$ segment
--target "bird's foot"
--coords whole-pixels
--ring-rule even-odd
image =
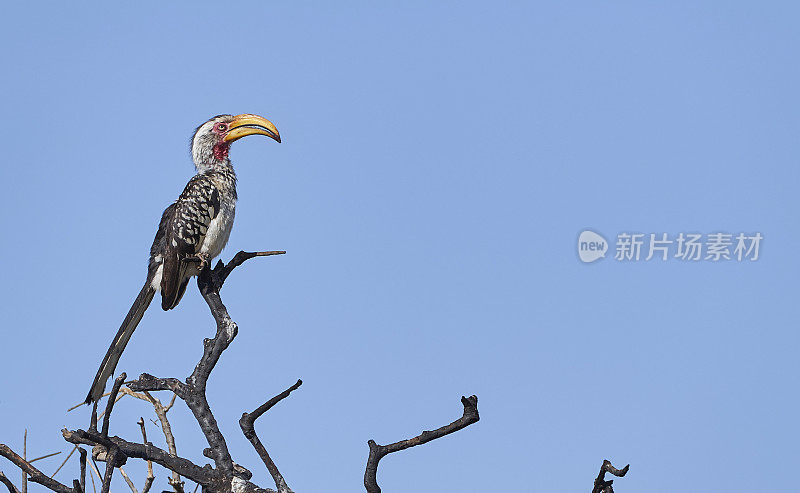
[[[209,255],[204,253],[198,253],[197,256],[198,257],[200,261],[199,268],[202,272],[206,267],[210,265],[210,260],[211,260]]]
[[[198,253],[193,256],[187,258],[187,260],[198,263],[198,270],[201,271],[210,265],[210,261],[211,259],[209,255],[205,253]]]

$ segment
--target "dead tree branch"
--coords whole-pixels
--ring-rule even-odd
[[[90,470],[90,472],[89,476],[92,483],[93,491],[93,493],[96,493],[96,486],[94,478],[95,476],[96,475],[92,474],[94,471],[98,477],[99,479],[99,472],[98,474],[95,470],[94,462],[91,463],[92,467],[88,470]]]
[[[30,464],[30,463],[15,453],[5,444],[0,444],[0,455],[4,457],[13,463],[22,470],[22,472],[28,476],[30,480],[44,486],[49,489],[58,493],[74,493],[73,489],[49,477]]]
[[[116,446],[126,457],[149,460],[181,475],[189,478],[196,482],[204,483],[208,481],[212,469],[198,466],[186,459],[172,455],[149,442],[145,444],[133,443],[115,436],[104,438],[96,432],[80,430],[73,431],[64,429],[62,434],[67,442],[92,446],[100,445],[108,449],[109,445]]]
[[[127,474],[121,466],[119,469],[120,473],[130,489],[132,493],[139,493],[130,477]]]
[[[90,478],[92,478],[93,491],[96,493],[96,487],[94,479],[96,477],[98,481],[102,481],[102,478],[96,463],[93,458],[90,463],[91,467],[90,468]]]
[[[364,479],[364,484],[368,493],[380,493],[381,491],[376,478],[379,461],[388,454],[426,443],[462,429],[478,421],[479,417],[477,406],[477,396],[473,395],[468,398],[462,396],[461,401],[464,408],[462,417],[449,424],[432,431],[424,431],[419,435],[410,439],[400,441],[387,445],[379,445],[373,440],[368,440],[369,454]]]
[[[594,485],[592,493],[614,493],[612,485],[614,480],[605,480],[605,474],[608,473],[618,477],[624,477],[628,472],[630,465],[626,465],[624,468],[620,469],[615,468],[610,461],[604,460],[600,469],[600,471],[597,477],[594,481]]]
[[[153,472],[152,461],[147,459],[147,476],[141,493],[147,493],[150,489],[155,478]],[[147,438],[144,420],[141,416],[137,423],[140,425],[142,435],[143,439],[143,443],[147,443]]]
[[[254,425],[254,421],[276,404],[288,396],[302,384],[302,380],[298,379],[296,383],[283,392],[272,398],[251,413],[244,413],[240,419],[239,423],[244,435],[251,443],[263,461],[274,480],[279,493],[287,493],[291,492],[284,479],[262,443],[255,432]]]
[[[126,383],[124,372],[115,381],[107,402],[100,431],[98,425],[97,402],[93,407],[88,431],[62,429],[62,435],[66,441],[75,445],[81,453],[81,476],[70,488],[44,475],[5,446],[0,444],[0,455],[6,456],[35,481],[58,493],[85,493],[86,452],[80,445],[92,446],[93,471],[101,481],[101,493],[108,493],[114,469],[119,468],[130,458],[148,461],[148,475],[141,493],[148,493],[154,480],[152,462],[172,471],[170,482],[176,493],[183,493],[182,476],[200,485],[205,493],[292,493],[255,431],[254,424],[256,420],[302,384],[301,380],[249,413],[244,413],[240,420],[240,427],[259,455],[275,481],[277,491],[261,488],[250,482],[253,473],[234,462],[206,397],[207,380],[223,353],[230,345],[238,333],[238,326],[231,318],[220,296],[220,290],[233,270],[251,258],[284,254],[284,251],[248,252],[239,251],[227,265],[220,261],[213,269],[206,267],[200,273],[197,280],[198,288],[208,306],[216,324],[216,332],[213,338],[204,339],[202,356],[189,376],[183,381],[176,378],[161,378],[145,373],[135,380]],[[159,419],[169,450],[165,451],[148,441],[143,418],[139,420],[143,443],[135,443],[110,434],[110,418],[115,403],[126,394],[151,403]],[[450,424],[409,439],[387,445],[379,445],[369,439],[370,450],[364,480],[368,493],[380,493],[376,477],[379,462],[385,455],[428,442],[459,430],[478,421],[477,396],[462,397],[463,416]],[[200,466],[177,455],[174,438],[166,413],[174,404],[177,396],[183,400],[194,416],[209,445],[202,453],[215,464]],[[172,401],[166,407],[149,392],[166,390],[173,391]],[[106,461],[105,472],[102,477],[93,460]],[[137,492],[132,480],[120,469],[132,492]],[[14,487],[7,485],[11,493],[19,493]]]
[[[101,435],[103,444],[106,448],[106,468],[101,486],[101,493],[109,493],[110,489],[110,485],[113,475],[114,468],[120,467],[127,461],[127,456],[120,451],[119,447],[109,440],[109,435],[110,417],[120,389],[127,376],[124,371],[115,379],[110,396],[109,396],[104,414]]]
[[[56,452],[48,454],[32,459],[28,460],[29,463],[31,463],[47,458],[57,455],[61,453],[59,450],[58,452]]]
[[[84,493],[86,491],[85,487],[86,481],[85,483],[86,471],[86,462],[87,454],[86,450],[81,447],[78,447],[79,452],[80,456],[79,460],[80,464],[80,475],[79,482],[81,489]]]
[[[215,282],[220,289],[231,272],[237,267],[241,265],[246,261],[255,257],[266,256],[281,255],[286,253],[286,251],[275,251],[249,252],[239,251],[228,263],[227,265],[219,261],[212,272],[215,278]]]
[[[117,396],[123,383],[127,377],[126,373],[123,372],[116,378],[104,412],[103,420],[102,433],[104,436],[108,436],[110,420],[110,415],[117,400]]]
[[[49,477],[54,478],[56,474],[60,471],[69,459],[74,453],[78,448],[77,446],[73,446],[72,450],[70,452],[64,460],[56,470],[56,471]]]
[[[206,268],[199,275],[197,281],[198,287],[211,312],[217,326],[215,338],[203,340],[204,350],[200,360],[189,377],[183,382],[174,378],[160,378],[147,374],[142,374],[138,379],[128,383],[128,388],[133,391],[147,392],[161,390],[171,390],[179,397],[184,400],[196,419],[209,445],[207,456],[214,461],[215,468],[203,468],[203,475],[191,470],[192,475],[184,474],[175,468],[177,464],[167,468],[205,486],[218,482],[232,484],[233,479],[237,479],[245,483],[241,488],[252,490],[258,489],[249,482],[252,473],[233,462],[224,437],[220,430],[206,397],[206,385],[211,372],[216,365],[223,351],[227,349],[238,333],[238,329],[221,300],[219,292],[230,273],[247,260],[259,256],[279,255],[286,252],[271,251],[273,252],[240,252],[226,265],[220,261],[214,269]],[[180,464],[183,468],[188,469],[188,464]],[[150,457],[153,462],[160,463],[154,457]]]
[[[1,472],[0,473],[0,482],[1,482],[5,485],[9,492],[10,493],[20,493],[19,491],[13,483]]]
[[[161,429],[165,436],[165,440],[167,444],[168,452],[173,455],[177,456],[177,452],[175,442],[170,423],[167,417],[167,412],[174,404],[177,394],[173,393],[172,399],[169,405],[165,407],[158,398],[154,397],[147,391],[140,393],[135,392],[126,387],[120,390],[126,394],[141,400],[148,402],[152,405],[161,425]],[[172,471],[172,476],[169,480],[170,485],[175,489],[176,493],[181,493],[183,484],[178,473]],[[139,424],[141,428],[144,442],[147,442],[146,432],[144,426],[144,421],[140,418]],[[150,483],[152,483],[152,462],[148,460],[148,478]],[[143,493],[145,493],[150,488],[146,484]]]

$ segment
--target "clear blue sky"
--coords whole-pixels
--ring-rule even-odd
[[[31,455],[67,449],[59,428],[87,426],[88,408],[65,415],[66,408],[82,400],[108,344],[145,278],[147,253],[161,212],[178,195],[193,172],[187,143],[195,126],[217,113],[259,113],[277,123],[284,143],[254,137],[235,143],[231,154],[240,178],[237,221],[224,259],[241,249],[286,249],[284,257],[255,260],[233,274],[222,294],[241,331],[213,374],[208,395],[236,460],[254,471],[257,484],[271,486],[268,474],[238,429],[238,417],[302,377],[305,385],[256,424],[261,436],[294,491],[360,491],[369,438],[385,444],[446,423],[461,415],[460,395],[478,394],[481,422],[455,435],[383,459],[378,479],[385,491],[588,491],[603,458],[632,466],[617,492],[796,490],[798,418],[797,244],[799,126],[797,5],[793,2],[615,2],[401,3],[258,2],[157,5],[14,3],[6,5],[0,25],[3,107],[0,125],[5,214],[0,215],[3,266],[0,401],[0,440],[20,451],[25,426]],[[612,239],[618,232],[761,232],[765,239],[757,262],[617,262],[611,257],[587,266],[576,257],[576,235],[588,227]],[[207,309],[193,285],[178,309],[165,313],[151,306],[118,367],[130,375],[187,376],[201,354],[201,340],[215,330]],[[184,405],[172,413],[179,454],[202,462],[203,438]],[[121,401],[111,431],[136,439],[138,417],[152,415],[144,403]],[[70,482],[78,468],[74,463],[57,478]],[[0,468],[17,479],[18,471],[5,460]],[[158,471],[156,488],[166,487],[166,472]],[[49,459],[43,469],[53,472],[60,459]],[[141,487],[143,470],[129,466]]]

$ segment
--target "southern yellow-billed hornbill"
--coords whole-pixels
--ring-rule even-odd
[[[233,224],[236,198],[236,176],[228,155],[230,144],[242,137],[255,134],[264,135],[280,142],[278,130],[271,122],[257,115],[244,114],[236,116],[226,115],[216,116],[198,127],[192,139],[191,150],[197,173],[188,183],[176,202],[167,207],[163,214],[151,249],[147,278],[144,285],[125,318],[103,360],[86,399],[87,404],[100,399],[107,380],[113,372],[127,343],[157,291],[161,290],[163,310],[170,310],[180,302],[191,276],[196,276],[209,261],[218,255],[227,243]]]

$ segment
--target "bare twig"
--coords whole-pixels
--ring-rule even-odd
[[[110,417],[120,389],[127,376],[124,372],[116,378],[109,396],[104,414],[101,434],[95,443],[102,445],[106,448],[106,467],[101,486],[101,493],[109,493],[110,489],[110,485],[113,475],[114,468],[121,467],[127,459],[126,455],[120,451],[119,447],[114,442],[110,440],[108,435],[110,423]]]
[[[86,475],[86,466],[87,452],[83,448],[79,447],[78,448],[80,456],[79,458],[80,468],[80,476],[79,480],[82,491],[85,492],[87,488],[85,487],[86,483],[85,479]],[[94,490],[94,484],[93,487]]]
[[[35,458],[28,461],[30,463],[32,463],[39,460],[51,457],[57,455],[61,453],[60,451],[52,453],[46,455]]]
[[[597,477],[594,481],[594,485],[592,493],[613,493],[613,480],[605,480],[605,474],[608,473],[618,477],[624,477],[628,472],[630,465],[626,465],[624,468],[620,469],[615,468],[610,461],[604,460]]]
[[[140,418],[137,422],[140,426],[143,438],[143,443],[147,443],[148,442],[147,437],[145,425],[144,421],[142,417],[140,417]]]
[[[168,483],[172,486],[176,493],[184,493],[184,489],[183,489],[185,482],[181,481],[180,480],[176,481],[172,478],[168,478]]]
[[[286,253],[286,251],[275,251],[249,252],[239,251],[226,265],[219,261],[212,272],[216,283],[220,289],[231,272],[237,267],[241,265],[246,261],[255,257],[271,256],[276,255],[281,255]]]
[[[94,401],[92,404],[92,409],[90,419],[90,423],[89,430],[92,431],[97,431],[97,422],[98,418],[97,413],[98,401]]]
[[[154,480],[153,468],[151,460],[147,460],[147,476],[141,493],[148,493],[151,487]],[[140,425],[143,441],[145,444],[148,442],[146,432],[144,420],[141,416],[137,423]],[[127,388],[122,390],[128,390]]]
[[[135,486],[133,482],[121,466],[119,469],[120,473],[133,493],[138,493],[138,491]]]
[[[117,395],[123,383],[127,377],[126,373],[124,371],[116,378],[111,391],[104,414],[102,430],[102,435],[107,437],[109,431],[110,417],[113,407],[117,400]]]
[[[4,444],[0,444],[0,455],[6,458],[20,468],[27,477],[29,476],[30,480],[36,483],[40,484],[57,493],[72,493],[72,489],[49,477],[33,466],[22,457],[13,452],[9,447]]]
[[[159,399],[153,396],[147,391],[140,393],[135,392],[129,388],[123,388],[121,391],[136,398],[150,403],[154,408],[156,414],[161,424],[161,428],[164,434],[169,453],[177,456],[177,452],[174,437],[167,416],[167,412],[174,404],[177,394],[173,394],[169,407],[164,407]],[[172,476],[169,482],[174,487],[181,488],[180,475],[173,471]],[[147,441],[144,429],[144,424],[143,419],[139,423],[142,429],[145,442]],[[176,492],[180,493],[177,488]]]
[[[53,478],[63,467],[78,447],[76,444],[64,460],[56,470],[50,477]]]
[[[169,403],[164,409],[165,414],[167,412],[173,407],[177,397],[177,394],[173,393],[173,395]]]
[[[174,436],[169,422],[167,416],[168,409],[163,406],[160,400],[152,396],[148,391],[143,391],[146,397],[153,406],[160,423],[167,444],[168,450],[172,455],[177,455],[177,451]],[[181,493],[182,489],[182,484],[179,474],[173,471],[172,477],[170,483],[177,493]],[[170,404],[170,409],[174,403],[177,394],[173,393],[172,400]]]
[[[99,468],[96,461],[94,457],[92,457],[91,463],[92,467],[91,468],[95,473],[99,481],[102,481],[102,476],[99,470]]]
[[[284,479],[257,435],[254,428],[254,422],[262,415],[272,407],[302,385],[302,380],[298,379],[296,383],[278,395],[270,399],[251,413],[244,413],[239,421],[240,426],[245,436],[251,443],[256,450],[272,476],[279,493],[287,493],[291,491],[288,487]]]
[[[172,433],[172,429],[167,418],[167,412],[175,403],[176,393],[173,393],[169,406],[165,407],[158,398],[154,397],[149,391],[145,390],[141,393],[135,392],[129,388],[122,389],[123,393],[152,404],[161,425],[161,430],[167,443],[167,448],[170,454],[177,456],[178,454],[175,444],[175,438]],[[183,483],[179,474],[172,470],[172,476],[168,481],[176,493],[183,493]],[[134,389],[138,386],[143,386],[153,380],[148,380],[149,376],[142,379],[132,382]],[[147,442],[147,437],[144,430],[144,420],[140,418],[140,424],[145,442]],[[181,393],[185,393],[187,389],[181,381]],[[158,379],[151,377],[156,381],[165,381],[172,380],[177,381],[177,379]]]
[[[148,493],[150,489],[151,488],[155,478],[152,471],[152,466],[149,466],[148,470],[148,474],[145,480],[144,487],[143,485],[142,493]]]
[[[379,445],[373,440],[367,441],[370,450],[364,478],[365,489],[370,493],[380,493],[381,490],[377,483],[376,475],[379,462],[385,455],[429,442],[460,430],[478,421],[479,417],[477,406],[477,398],[474,394],[468,398],[462,396],[461,401],[464,408],[462,417],[449,424],[432,431],[425,431],[416,437],[386,445]]]
[[[94,477],[97,476],[97,477],[99,481],[101,477],[98,469],[94,461],[95,460],[92,460],[90,469],[90,473],[89,475],[92,482],[93,488],[93,492],[96,493],[96,489]]]

